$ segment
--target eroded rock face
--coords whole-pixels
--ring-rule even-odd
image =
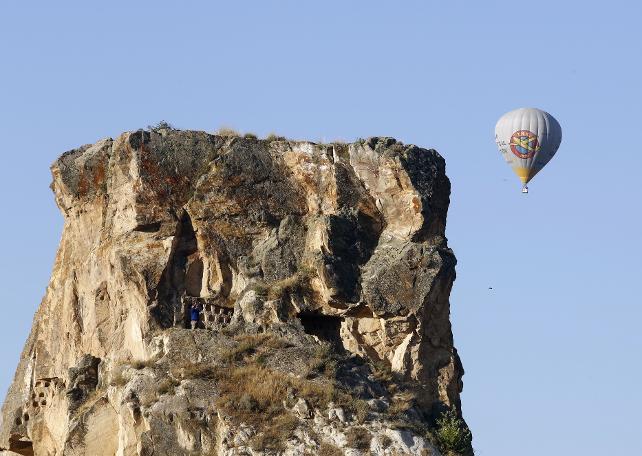
[[[310,405],[302,398],[291,398],[291,413],[302,422],[281,450],[287,454],[314,453],[324,441],[346,449],[346,433],[357,424],[377,436],[369,445],[373,454],[423,454],[438,453],[422,436],[394,429],[384,413],[393,397],[367,370],[367,365],[385,366],[416,395],[413,406],[404,413],[428,424],[443,408],[458,407],[463,370],[452,341],[448,298],[455,275],[455,258],[444,236],[450,188],[443,159],[434,151],[404,145],[390,138],[373,138],[345,145],[215,136],[202,132],[161,129],[133,132],[67,152],[54,163],[52,189],[66,222],[47,293],[36,315],[13,382],[3,406],[0,446],[24,454],[52,455],[63,454],[262,454],[267,452],[248,444],[256,429],[230,419],[215,405],[219,392],[216,375],[185,376],[197,366],[215,367],[226,359],[221,349],[235,349],[240,334],[275,333],[298,351],[287,362],[275,356],[270,368],[299,377],[315,344],[328,344],[341,355],[340,367],[360,358],[365,373],[337,380],[347,384],[354,381],[362,401],[371,401],[371,418],[360,424],[333,408]],[[202,308],[199,330],[189,331],[189,306],[194,303]]]

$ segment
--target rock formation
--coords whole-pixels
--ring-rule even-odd
[[[349,144],[316,144],[309,142],[219,135],[162,128],[127,133],[67,152],[52,165],[54,195],[66,222],[49,285],[38,311],[2,411],[0,447],[24,455],[93,455],[424,454],[441,454],[434,436],[435,421],[445,409],[459,409],[463,370],[453,344],[449,315],[449,293],[455,277],[455,258],[444,236],[450,189],[443,158],[436,152],[402,144],[391,138],[372,138]],[[189,330],[189,307],[194,303],[202,310],[197,330]]]

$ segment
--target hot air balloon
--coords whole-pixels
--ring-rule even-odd
[[[504,114],[498,121],[495,128],[495,136],[498,147],[507,162],[523,184],[522,193],[528,193],[528,183],[551,159],[555,154],[561,142],[562,135],[560,126],[556,119],[547,112],[534,108],[520,108]]]

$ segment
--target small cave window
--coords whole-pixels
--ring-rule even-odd
[[[340,333],[341,325],[343,318],[341,317],[316,314],[300,314],[299,318],[303,326],[306,333],[316,336],[320,339],[331,343],[338,346],[342,346]]]

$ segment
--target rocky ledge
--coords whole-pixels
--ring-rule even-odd
[[[450,189],[443,158],[435,151],[402,144],[391,138],[372,138],[348,144],[323,144],[158,128],[127,133],[64,153],[52,166],[52,190],[66,221],[49,286],[39,309],[2,410],[0,448],[24,455],[257,455],[261,454],[314,455],[419,455],[472,454],[470,435],[459,412],[463,370],[453,344],[449,315],[449,295],[455,276],[455,258],[444,236]],[[197,329],[189,329],[191,305],[201,310]]]

